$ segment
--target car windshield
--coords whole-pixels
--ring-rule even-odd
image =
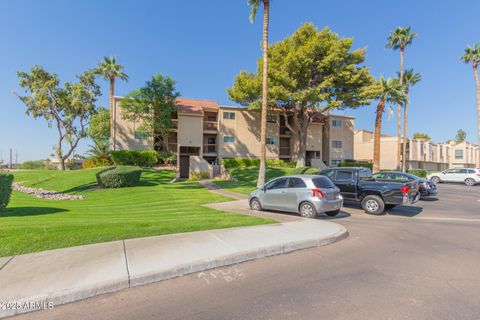
[[[420,178],[414,175],[406,173],[402,174],[410,179],[415,180],[420,180]]]
[[[330,189],[335,187],[334,183],[328,178],[324,177],[316,177],[318,178],[313,178],[312,181],[316,188]]]

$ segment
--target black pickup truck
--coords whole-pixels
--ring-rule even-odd
[[[352,201],[361,202],[362,207],[367,214],[379,215],[383,213],[385,209],[390,209],[398,205],[412,204],[418,201],[420,196],[418,182],[414,180],[408,181],[400,181],[388,182],[375,180],[372,176],[371,170],[367,168],[360,168],[340,167],[327,169],[317,172],[317,174],[329,177],[340,190],[341,194],[345,201]]]

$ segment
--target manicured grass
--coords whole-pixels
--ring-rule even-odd
[[[256,189],[257,180],[258,176],[258,167],[250,167],[246,168],[229,169],[229,173],[239,181],[237,182],[233,182],[220,180],[216,180],[215,183],[221,187],[227,190],[234,192],[245,194],[249,194]],[[274,178],[285,175],[296,174],[305,174],[314,173],[318,171],[318,169],[309,167],[302,168],[267,168],[266,181],[268,181]]]
[[[98,189],[96,185],[95,174],[99,169],[61,172],[57,171],[21,171],[15,173],[15,180],[29,186],[77,194],[84,194],[87,199],[74,201],[58,201],[39,199],[31,195],[14,192],[9,207],[0,216],[0,256],[7,256],[65,247],[124,239],[184,232],[272,223],[272,220],[221,212],[200,206],[203,204],[226,201],[231,199],[206,191],[198,182],[168,183],[176,175],[171,171],[144,170],[139,187],[117,189]]]

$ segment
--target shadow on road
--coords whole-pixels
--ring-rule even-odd
[[[419,214],[423,211],[423,208],[419,207],[411,206],[398,206],[392,209],[386,210],[386,214],[394,216],[396,216],[413,217]]]

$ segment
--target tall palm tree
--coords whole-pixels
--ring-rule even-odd
[[[376,98],[379,100],[376,110],[375,128],[374,135],[373,168],[373,172],[380,172],[380,146],[382,119],[386,104],[394,103],[399,104],[403,103],[407,100],[402,84],[396,79],[389,78],[386,80],[382,77],[377,81],[378,88],[376,94]]]
[[[409,91],[410,87],[421,81],[422,77],[420,73],[414,73],[413,69],[409,69],[411,70],[406,70],[403,76],[403,83],[405,94],[408,99]],[[404,105],[404,116],[403,139],[403,146],[402,171],[406,173],[406,150],[407,140],[408,122],[408,118],[409,100],[407,99]],[[400,74],[397,75],[400,77]]]
[[[108,57],[104,55],[103,61],[99,62],[95,73],[101,76],[106,80],[110,82],[110,134],[112,137],[113,127],[113,104],[115,81],[117,78],[124,81],[128,81],[128,76],[121,71],[125,68],[123,66],[116,63],[116,58],[113,56]],[[113,150],[115,150],[115,139],[113,139]]]
[[[404,64],[404,58],[405,48],[411,44],[413,40],[417,35],[417,33],[412,33],[410,27],[398,27],[393,31],[387,39],[387,43],[386,47],[395,50],[400,50],[400,84],[403,84]],[[400,166],[401,139],[401,106],[399,103],[397,106],[397,170]]]
[[[480,62],[480,47],[477,43],[473,47],[469,46],[465,49],[464,54],[460,59],[467,63],[471,63],[473,68],[474,76],[476,87],[477,114],[478,128],[478,144],[479,146],[477,154],[477,168],[480,168],[480,83],[478,73],[478,66]]]
[[[268,39],[269,17],[269,0],[248,0],[248,4],[251,8],[250,15],[250,22],[253,23],[255,17],[259,7],[263,2],[263,40],[262,44],[263,52],[263,70],[262,77],[263,75],[262,94],[261,125],[260,144],[260,162],[259,173],[257,182],[257,186],[261,186],[265,184],[266,164],[266,138],[267,116],[267,101],[268,79]]]

